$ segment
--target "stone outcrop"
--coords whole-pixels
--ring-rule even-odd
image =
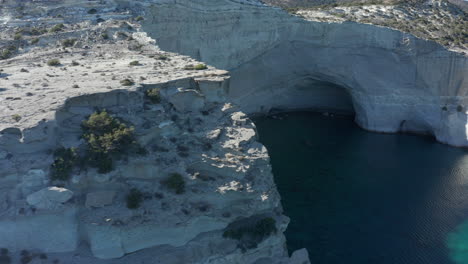
[[[449,51],[435,42],[419,39],[409,34],[383,27],[351,22],[333,23],[308,21],[288,14],[281,10],[259,5],[228,0],[216,1],[190,1],[186,0],[156,6],[147,12],[147,19],[143,24],[144,30],[153,37],[163,49],[182,53],[220,68],[230,70],[232,77],[228,96],[246,112],[251,113],[267,112],[275,108],[287,110],[304,108],[331,111],[355,111],[358,125],[368,130],[383,132],[407,131],[434,135],[438,141],[457,146],[468,146],[467,125],[468,60],[466,55]]]

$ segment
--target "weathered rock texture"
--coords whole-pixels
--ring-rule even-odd
[[[16,1],[8,1],[0,10],[8,16],[0,26],[0,49],[13,51],[0,61],[0,179],[0,248],[8,248],[16,261],[22,251],[48,254],[50,259],[57,258],[63,263],[141,263],[149,259],[153,263],[297,263],[289,258],[283,233],[289,221],[282,213],[280,198],[273,180],[267,150],[258,142],[255,127],[239,107],[227,100],[230,79],[227,72],[210,67],[200,70],[189,70],[186,66],[201,63],[191,58],[163,51],[141,29],[135,16],[150,3],[142,1],[33,1],[19,9]],[[51,175],[55,149],[75,147],[80,155],[87,154],[82,124],[94,111],[104,110],[134,129],[135,141],[145,150],[116,160],[112,171],[104,174],[81,162],[72,169],[67,181],[54,180]],[[256,222],[266,218],[274,219],[276,231],[253,244],[222,236],[227,227]],[[165,181],[173,173],[180,175],[186,185],[183,193],[176,193],[166,186]],[[128,209],[127,197],[131,189],[139,189],[142,200],[138,208]],[[159,91],[157,99],[148,97],[148,90]],[[50,66],[49,59],[59,59],[59,64]],[[51,30],[58,23],[65,24],[55,31]],[[13,37],[21,31],[21,38]],[[307,255],[299,252],[300,259]]]
[[[248,113],[266,112],[273,108],[288,109],[306,108],[321,109],[351,110],[347,96],[349,93],[356,116],[356,122],[365,129],[382,132],[407,131],[432,134],[441,142],[456,146],[468,146],[467,125],[468,60],[465,55],[449,51],[434,42],[419,39],[411,35],[387,28],[350,22],[338,23],[325,23],[308,21],[290,15],[279,9],[227,0],[182,1],[156,6],[147,13],[147,19],[143,24],[144,31],[156,39],[161,48],[182,53],[224,69],[230,69],[232,76],[229,97]],[[335,84],[334,89],[329,87],[329,83]]]

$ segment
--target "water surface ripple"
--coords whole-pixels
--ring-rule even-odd
[[[345,263],[368,264],[468,264],[468,221],[468,182],[468,151],[442,145],[427,137],[410,135],[369,133],[357,127],[350,118],[331,118],[315,113],[299,112],[279,115],[280,118],[262,117],[255,120],[261,141],[269,150],[276,182],[281,196],[285,212],[291,219],[286,235],[290,252],[303,247],[308,249],[313,264],[341,264]]]

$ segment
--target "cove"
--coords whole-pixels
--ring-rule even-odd
[[[254,118],[261,141],[269,151],[276,184],[281,195],[284,212],[292,219],[285,234],[290,252],[304,247],[308,249],[311,262],[315,264],[369,263],[378,264],[455,264],[468,263],[468,151],[440,144],[429,137],[401,134],[381,134],[366,132],[355,125],[352,118],[331,118],[318,113],[294,112],[268,117]]]

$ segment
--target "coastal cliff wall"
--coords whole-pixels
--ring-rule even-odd
[[[455,146],[468,146],[467,126],[468,59],[466,55],[450,51],[434,42],[420,39],[406,33],[384,27],[349,22],[339,23],[313,22],[288,14],[282,10],[247,2],[225,0],[219,1],[206,0],[194,2],[181,0],[168,4],[158,4],[147,12],[147,19],[143,24],[143,29],[154,38],[162,49],[181,53],[230,71],[232,76],[229,98],[238,104],[247,113],[267,112],[275,107],[284,110],[302,109],[355,111],[357,124],[366,129],[381,132],[407,131],[434,135],[438,141]],[[351,106],[347,97],[351,98]]]

